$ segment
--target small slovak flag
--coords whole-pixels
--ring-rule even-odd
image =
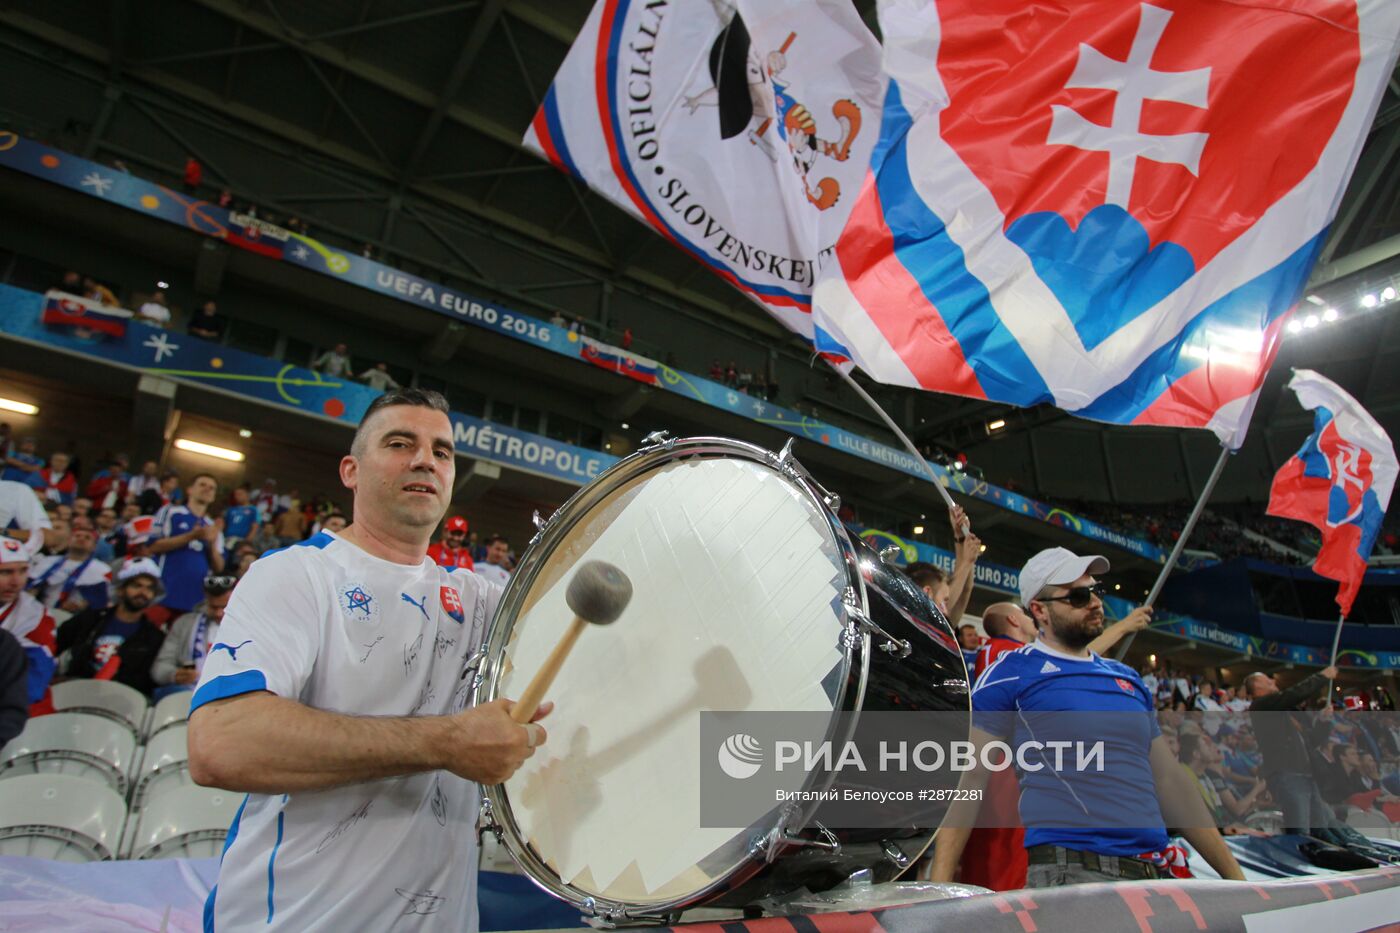
[[[455,622],[464,623],[464,612],[460,597],[456,589],[450,586],[441,586],[440,591],[440,598],[443,609]]]
[[[131,312],[123,308],[106,306],[86,298],[55,290],[47,292],[41,318],[43,324],[65,330],[74,335],[86,338],[98,335],[120,339],[126,332],[127,323],[132,316]]]
[[[1313,565],[1314,572],[1342,583],[1336,598],[1343,618],[1349,613],[1360,586],[1400,468],[1391,439],[1377,421],[1348,393],[1316,372],[1297,369],[1289,384],[1304,408],[1314,411],[1314,430],[1296,454],[1277,472],[1271,488],[1268,514],[1308,522],[1320,531],[1323,543]]]

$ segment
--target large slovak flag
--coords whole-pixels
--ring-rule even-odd
[[[525,144],[635,217],[757,302],[791,330],[811,339],[811,294],[820,266],[830,256],[859,190],[877,137],[885,83],[879,45],[848,0],[597,0],[526,134]]]
[[[1400,468],[1390,436],[1362,406],[1333,382],[1310,370],[1297,370],[1289,384],[1303,408],[1314,411],[1314,430],[1296,454],[1278,471],[1272,485],[1268,513],[1309,523],[1320,531],[1323,544],[1312,567],[1316,573],[1342,582],[1336,599],[1345,618],[1358,592]]]
[[[1396,61],[1400,2],[1390,0],[1043,0],[881,0],[880,14],[889,84],[880,136],[858,201],[812,297],[818,347],[844,352],[879,381],[1028,406],[1045,402],[1101,422],[1210,428],[1230,447],[1239,446],[1288,314],[1299,298]]]

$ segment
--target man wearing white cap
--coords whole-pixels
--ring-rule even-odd
[[[1135,670],[1088,650],[1104,630],[1103,589],[1096,577],[1110,570],[1108,561],[1099,555],[1079,556],[1061,547],[1035,554],[1020,571],[1020,596],[1036,625],[1038,637],[1032,644],[1003,654],[977,678],[973,692],[973,741],[980,745],[1005,739],[1015,750],[1040,749],[1016,760],[1021,787],[1020,808],[1029,865],[1028,887],[1168,877],[1172,860],[1164,822],[1180,827],[1193,846],[1224,879],[1242,880],[1243,875],[1197,794],[1190,786],[1157,726],[1153,700]],[[937,837],[932,876],[935,881],[951,881],[970,831],[976,804],[952,809]],[[1052,739],[1101,744],[1104,750],[1099,769],[1046,753]],[[982,768],[966,773],[962,787],[982,789],[990,772]],[[1134,612],[1150,617],[1150,606]]]
[[[55,625],[45,606],[25,591],[28,574],[29,555],[26,543],[7,537],[0,537],[0,626],[18,639],[28,661],[28,685],[29,715],[33,717],[53,711],[49,685],[55,670]]]

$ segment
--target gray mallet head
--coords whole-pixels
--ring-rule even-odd
[[[609,624],[616,620],[626,608],[633,594],[633,588],[627,575],[615,565],[601,561],[589,561],[579,565],[567,588],[565,597],[568,607],[579,617],[593,624]]]

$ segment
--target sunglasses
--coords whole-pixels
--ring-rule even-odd
[[[1090,586],[1082,586],[1070,588],[1065,595],[1056,597],[1039,597],[1035,600],[1044,603],[1062,601],[1066,602],[1073,608],[1080,609],[1089,606],[1093,597],[1097,597],[1101,600],[1108,594],[1108,587],[1100,582]]]
[[[220,595],[233,589],[237,582],[237,577],[230,575],[208,575],[203,580],[202,585],[205,592],[210,595]]]

